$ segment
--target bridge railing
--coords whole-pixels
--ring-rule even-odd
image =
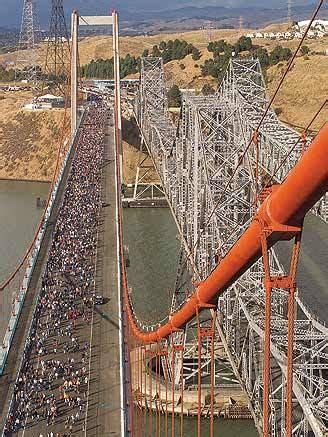
[[[51,184],[45,209],[38,226],[34,237],[23,258],[12,273],[0,286],[0,309],[1,313],[0,332],[0,376],[3,374],[6,363],[26,297],[27,291],[30,284],[41,246],[49,221],[57,194],[62,180],[65,169],[74,145],[78,136],[78,130],[66,149],[68,142],[67,140],[62,142],[57,154],[56,166]],[[79,121],[79,126],[83,123],[84,117],[84,111]]]

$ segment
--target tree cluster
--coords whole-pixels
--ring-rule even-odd
[[[0,65],[0,81],[6,82],[10,81],[14,81],[15,79],[15,71],[12,69],[8,69],[10,70],[5,69],[4,67]]]
[[[173,85],[169,90],[167,94],[168,99],[168,103],[169,107],[180,107],[181,105],[182,97],[181,92],[178,86],[177,85]]]
[[[269,53],[266,48],[252,45],[252,41],[249,37],[241,36],[234,46],[223,40],[210,42],[208,46],[208,50],[213,53],[213,59],[206,60],[203,66],[201,66],[202,75],[204,76],[209,75],[215,78],[220,82],[223,78],[231,57],[233,55],[241,55],[239,54],[246,51],[250,52],[253,57],[258,57],[262,67],[265,70],[268,66],[277,64],[283,61],[287,61],[292,57],[292,53],[290,49],[281,46],[277,46]]]
[[[114,59],[113,58],[109,59],[103,59],[93,60],[89,63],[82,66],[81,71],[82,76],[86,78],[110,79],[114,79]],[[124,58],[120,58],[120,75],[122,79],[131,74],[136,74],[139,70],[140,62],[140,58],[136,58],[129,54]]]
[[[208,47],[208,51],[213,53],[213,57],[215,58],[219,56],[225,55],[226,56],[231,56],[233,52],[236,55],[244,51],[252,51],[254,48],[251,38],[245,36],[241,36],[238,40],[235,45],[232,45],[223,40],[214,41],[209,43]]]
[[[194,45],[183,40],[175,39],[177,40],[170,40],[167,42],[163,41],[158,45],[154,45],[150,54],[155,57],[162,57],[164,64],[173,60],[179,60],[183,59],[188,55],[192,54],[192,59],[195,61],[199,60],[201,56],[201,53]],[[149,52],[147,49],[143,54],[143,56],[148,56]]]

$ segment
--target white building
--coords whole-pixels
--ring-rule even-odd
[[[52,95],[53,94],[48,94],[38,97],[37,101],[40,103],[45,104],[50,104],[52,108],[53,107],[62,107],[65,105],[65,101],[64,97]]]
[[[313,29],[322,30],[320,31],[328,32],[328,21],[326,20],[314,20],[311,27]],[[310,24],[310,20],[305,20],[297,23],[298,28],[301,30],[305,30],[308,26]]]

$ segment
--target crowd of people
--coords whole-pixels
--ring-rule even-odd
[[[22,359],[22,363],[15,386],[11,406],[3,434],[9,435],[22,429],[42,430],[42,432],[31,431],[34,437],[65,437],[84,430],[89,387],[90,334],[95,292],[95,282],[97,239],[97,233],[101,203],[101,169],[104,156],[105,121],[107,116],[107,108],[98,102],[89,108],[73,159],[71,168],[62,202],[59,209],[50,251],[34,316]]]

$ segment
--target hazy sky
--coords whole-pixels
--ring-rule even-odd
[[[244,7],[259,7],[263,8],[280,7],[286,7],[288,0],[164,0],[73,0],[64,0],[64,5],[67,12],[76,7],[81,13],[88,13],[92,12],[96,14],[104,13],[114,7],[119,10],[125,9],[131,12],[135,11],[173,9],[180,8],[186,6],[194,6],[198,7],[207,6]],[[0,0],[0,25],[10,25],[19,23],[21,15],[23,0]],[[35,0],[35,1],[42,22],[49,14],[51,0]],[[293,0],[294,4],[306,4],[313,3],[317,0]]]

